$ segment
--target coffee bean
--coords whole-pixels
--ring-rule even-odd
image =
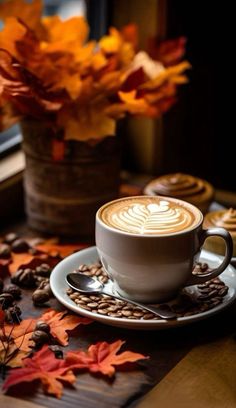
[[[85,296],[82,296],[81,299],[82,300],[87,303],[91,302],[90,301],[90,298]]]
[[[90,299],[94,301],[98,301],[102,298],[101,297],[92,295],[91,294]]]
[[[12,305],[14,301],[14,297],[9,293],[1,293],[0,296],[0,305],[3,310],[7,309],[8,307]]]
[[[86,276],[87,276],[91,277],[92,275],[93,274],[89,271],[86,271],[82,273]]]
[[[103,303],[99,303],[99,308],[102,309],[107,309],[105,308],[109,307],[109,303],[105,302]]]
[[[76,293],[72,293],[70,296],[71,299],[74,300],[79,298],[79,297],[78,293],[74,292]]]
[[[4,244],[0,244],[0,258],[7,259],[11,257],[11,250],[10,245],[2,243]]]
[[[106,309],[98,309],[97,311],[99,314],[106,315],[108,314],[108,310]]]
[[[138,312],[139,311],[134,311],[133,314],[135,317],[142,317],[144,314],[145,313],[140,311]]]
[[[91,311],[91,308],[89,307],[85,304],[80,304],[81,307],[86,310]]]
[[[91,308],[92,309],[93,309],[97,308],[98,304],[99,303],[94,302],[92,303],[87,303],[87,306]]]
[[[5,293],[10,293],[13,297],[15,299],[19,299],[21,296],[21,290],[17,285],[11,284],[7,286],[6,286],[4,290]]]
[[[210,292],[211,292],[211,287],[210,289],[211,284],[209,287],[201,288],[200,291],[202,294],[206,294]]]
[[[87,265],[83,264],[79,266],[78,270],[81,272],[88,271],[89,269]]]
[[[121,313],[123,316],[128,317],[132,315],[132,312],[129,310],[122,310]]]
[[[19,238],[19,237],[16,233],[12,232],[10,233],[8,233],[4,238],[4,242],[8,244],[12,244],[13,242]]]
[[[146,320],[153,319],[154,315],[151,313],[146,313],[143,315],[143,319]]]
[[[29,247],[28,243],[24,240],[22,239],[19,239],[15,240],[12,244],[12,251],[15,253],[20,253],[27,252],[29,248]]]
[[[218,295],[222,297],[226,295],[228,292],[228,287],[224,287],[218,291]]]

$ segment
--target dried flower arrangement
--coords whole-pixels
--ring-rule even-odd
[[[145,51],[138,51],[138,37],[137,28],[133,23],[125,27],[120,31],[112,27],[108,34],[97,41],[87,41],[89,30],[88,24],[83,17],[74,17],[62,22],[58,16],[42,17],[42,0],[34,0],[30,3],[25,0],[3,0],[0,5],[0,18],[5,23],[0,35],[0,130],[5,129],[23,118],[35,118],[46,123],[56,131],[61,130],[63,140],[77,140],[81,141],[98,140],[115,134],[117,120],[128,114],[152,117],[157,117],[169,109],[176,100],[177,86],[186,82],[185,70],[191,65],[186,61],[181,62],[185,49],[185,40],[181,39],[162,44],[155,55],[159,60],[153,60]]]

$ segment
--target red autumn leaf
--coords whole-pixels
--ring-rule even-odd
[[[67,256],[88,246],[88,245],[83,244],[79,243],[80,244],[66,245],[62,245],[52,244],[51,242],[47,243],[46,241],[42,244],[36,245],[35,248],[40,251],[49,254],[47,255],[55,256],[55,254],[59,254],[62,258],[65,258]]]
[[[86,325],[92,323],[92,319],[85,318],[78,316],[69,314],[65,311],[61,312],[57,312],[56,310],[50,309],[42,315],[40,319],[49,324],[50,328],[50,332],[53,337],[56,338],[59,343],[64,346],[68,345],[68,336],[67,331],[71,331],[81,324]]]
[[[0,305],[0,329],[4,323],[5,317],[5,313],[2,309]]]
[[[114,366],[122,365],[128,362],[135,362],[139,360],[148,358],[141,354],[127,351],[117,354],[124,342],[120,340],[110,344],[106,342],[99,342],[94,345],[90,346],[87,352],[81,351],[80,350],[67,353],[66,359],[70,364],[71,368],[79,368],[77,369],[87,368],[90,372],[94,373],[99,372],[110,377],[114,375],[115,371]]]
[[[53,352],[49,350],[47,346],[44,346],[41,350],[34,354],[33,358],[27,358],[23,360],[23,368],[16,369],[12,371],[3,385],[3,390],[7,390],[14,385],[24,382],[30,382],[36,380],[40,380],[42,384],[44,389],[47,393],[55,396],[58,398],[60,398],[62,394],[63,388],[61,381],[66,382],[70,384],[74,383],[76,379],[68,364],[66,360],[62,360],[56,359]]]
[[[160,61],[166,66],[168,66],[176,64],[180,62],[180,61],[183,57],[185,53],[186,41],[187,41],[185,37],[180,37],[176,39],[166,40],[164,41],[159,44],[156,38],[151,38],[149,41],[150,55],[155,59]]]

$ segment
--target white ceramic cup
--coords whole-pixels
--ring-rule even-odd
[[[186,209],[193,215],[193,222],[185,229],[176,232],[164,233],[155,232],[147,233],[132,233],[107,224],[103,219],[104,209],[109,210],[114,203],[121,203],[133,198],[123,198],[107,203],[98,210],[96,216],[96,245],[102,263],[114,283],[114,289],[123,296],[137,301],[150,303],[167,301],[175,296],[182,287],[203,283],[210,279],[214,278],[224,271],[231,259],[233,246],[230,234],[224,228],[214,228],[206,230],[202,229],[203,216],[200,210],[194,206],[184,201],[167,197],[139,196],[134,198],[138,203],[138,199],[145,200],[163,200]],[[217,268],[197,276],[192,273],[194,265],[199,261],[200,251],[206,238],[213,235],[221,237],[225,242],[226,251],[221,265]]]

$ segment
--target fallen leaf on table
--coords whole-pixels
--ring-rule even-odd
[[[33,255],[27,252],[23,253],[12,253],[11,256],[11,260],[8,266],[9,271],[12,276],[18,269],[23,268],[34,268],[42,264],[42,263],[46,263],[53,267],[58,263],[60,259],[57,259],[45,253]]]
[[[36,380],[40,380],[42,384],[44,389],[47,393],[55,396],[60,399],[63,389],[63,385],[61,381],[71,384],[75,382],[76,378],[70,368],[66,360],[56,359],[53,352],[49,350],[47,346],[44,346],[40,351],[36,352],[32,358],[27,358],[23,360],[23,367],[16,369],[12,371],[3,385],[3,390],[7,390],[14,385],[24,382],[30,382]]]
[[[30,341],[30,337],[31,339],[37,320],[38,319],[25,319],[20,322],[20,324],[14,324],[14,326],[10,324],[6,324],[4,327],[5,332],[6,336],[10,336],[16,346],[22,351],[27,352],[31,351],[30,345],[34,344]]]
[[[69,337],[67,331],[71,331],[81,324],[86,325],[92,323],[92,320],[78,316],[69,314],[67,311],[59,312],[50,308],[49,310],[42,314],[39,318],[35,319],[26,319],[21,321],[20,324],[15,325],[7,324],[4,325],[5,335],[10,336],[13,342],[18,349],[23,352],[27,353],[32,350],[30,346],[34,344],[31,338],[36,325],[37,321],[41,320],[47,323],[50,327],[50,333],[54,339],[58,340],[58,343],[64,346],[68,345],[68,339]],[[21,361],[18,359],[19,363]]]
[[[7,366],[13,368],[17,367],[21,367],[23,363],[22,360],[24,358],[28,355],[28,352],[19,350],[15,344],[14,343],[14,342],[9,343],[1,341],[0,344],[0,366]]]
[[[139,360],[148,358],[141,354],[128,351],[117,354],[124,342],[120,340],[113,343],[101,342],[89,347],[88,351],[78,351],[68,352],[64,359],[56,359],[53,352],[45,345],[40,351],[36,352],[32,358],[26,358],[22,360],[23,368],[18,368],[11,372],[3,385],[3,390],[7,390],[12,386],[24,382],[30,382],[36,380],[40,380],[43,385],[44,391],[57,397],[60,398],[62,394],[63,388],[61,381],[73,384],[76,378],[73,373],[74,370],[86,369],[93,373],[99,372],[110,377],[116,372],[114,366],[122,365],[128,362],[135,362]]]
[[[54,255],[58,254],[63,258],[79,250],[87,247],[89,245],[78,243],[80,244],[66,245],[60,245],[49,243],[44,242],[43,244],[36,245],[35,248],[39,251],[43,252],[51,256],[56,256]]]
[[[14,274],[21,266],[25,265],[29,266],[34,257],[33,255],[27,252],[28,253],[23,253],[15,254],[17,253],[12,253],[11,257],[11,261],[9,265],[9,268],[10,274]]]
[[[50,334],[55,338],[56,338],[59,343],[64,346],[68,345],[68,335],[67,331],[71,331],[81,324],[86,325],[94,322],[90,319],[70,314],[64,311],[62,312],[58,312],[52,309],[50,309],[44,313],[39,320],[42,320],[50,325]]]
[[[99,342],[90,346],[87,352],[81,351],[80,350],[68,352],[66,358],[70,364],[72,369],[76,368],[80,369],[85,368],[94,373],[99,372],[110,377],[114,375],[115,371],[114,366],[122,365],[129,362],[135,362],[141,359],[147,359],[148,357],[138,353],[127,351],[117,354],[121,347],[125,342],[120,340],[113,343]]]

